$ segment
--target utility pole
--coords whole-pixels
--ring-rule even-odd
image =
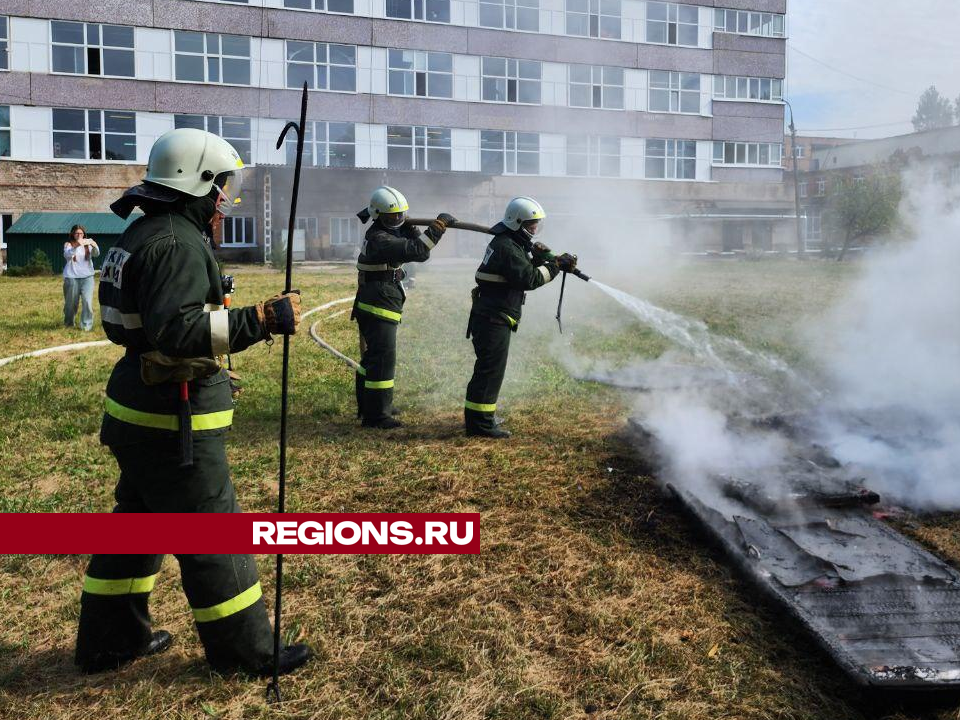
[[[791,162],[793,171],[795,204],[795,216],[797,247],[797,251],[798,259],[803,259],[805,255],[805,242],[803,236],[803,231],[801,226],[800,203],[798,162],[797,152],[796,131],[793,112],[791,104],[785,99],[783,101],[790,111],[790,121],[789,128],[791,135]]]

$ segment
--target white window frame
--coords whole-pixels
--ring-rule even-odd
[[[622,4],[624,0],[565,0],[564,13],[564,30],[566,35],[574,37],[586,37],[619,40],[623,38],[623,11]],[[570,20],[574,18],[586,18],[587,33],[570,32]],[[616,35],[603,33],[604,20],[617,20],[617,31]],[[581,3],[581,8],[570,9],[572,3]],[[612,6],[616,6],[616,13],[610,11]]]
[[[237,116],[226,116],[204,115],[185,113],[175,113],[174,118],[174,127],[195,127],[217,135],[230,143],[238,153],[245,164],[250,165],[254,163],[253,152],[253,141],[252,118]],[[224,131],[225,127],[231,128],[235,126],[235,122],[230,121],[246,121],[248,135],[244,136],[233,133],[228,135]],[[199,123],[181,120],[188,119],[200,119]],[[237,141],[241,143],[238,147]],[[224,121],[228,121],[225,126]]]
[[[568,103],[570,107],[575,107],[596,109],[623,110],[625,106],[625,69],[612,66],[608,66],[568,64]],[[584,86],[590,88],[589,94],[591,99],[591,105],[574,105],[573,92],[575,86]],[[585,82],[573,79],[575,70],[590,68],[591,82]],[[619,90],[620,105],[608,105],[608,96],[611,90]],[[608,72],[613,73],[619,72],[621,79],[621,84],[607,83]],[[596,104],[598,89],[600,94],[600,105]]]
[[[621,138],[614,136],[575,135],[566,137],[566,175],[570,177],[620,177],[622,170],[622,143]],[[587,170],[585,174],[571,172],[571,157],[586,157]],[[617,174],[601,172],[604,159],[609,159],[616,157]],[[574,140],[581,141],[586,140],[586,151],[582,151],[580,148],[572,149]],[[615,154],[605,148],[614,141],[616,142],[617,149]]]
[[[798,184],[799,196],[801,198],[808,198],[808,182],[805,181]]]
[[[392,48],[387,51],[388,59],[387,66],[387,94],[395,96],[422,97],[444,99],[453,99],[454,76],[453,71],[453,57],[451,53],[434,52]],[[398,76],[403,77],[403,87],[407,85],[406,76],[412,76],[413,93],[403,92],[399,93],[391,91],[391,79]],[[438,94],[433,91],[434,85],[444,77],[450,94]],[[448,61],[449,71],[431,69],[432,62],[445,57]],[[400,61],[412,63],[412,67],[404,67],[391,64],[397,61],[398,56]],[[419,93],[421,77],[422,81],[423,93]]]
[[[171,30],[171,52],[173,56],[173,75],[176,82],[200,84],[212,84],[237,87],[252,87],[252,63],[250,47],[251,41],[250,36],[237,35],[229,33],[212,33],[189,30]],[[188,80],[177,77],[176,59],[178,55],[203,58],[204,80]],[[249,79],[247,83],[229,83],[223,81],[223,65],[224,59],[233,60],[246,60]],[[185,33],[195,35],[200,35],[203,39],[204,49],[203,53],[179,50],[176,49],[176,33]],[[246,40],[248,44],[247,56],[237,55],[228,55],[223,53],[223,37],[232,37]],[[218,52],[209,52],[207,38],[214,35],[218,37],[217,44]],[[210,80],[210,60],[216,60],[219,80]]]
[[[500,170],[494,175],[512,175],[535,176],[540,174],[540,134],[535,132],[530,133],[511,131],[487,130],[480,130],[480,171],[483,172],[485,154],[489,157],[495,155],[499,156]],[[519,172],[521,161],[530,157],[535,155],[537,168],[535,172]],[[493,140],[493,135],[498,135],[499,147],[485,147],[484,143]],[[531,149],[534,140],[536,145],[536,150]]]
[[[329,229],[330,243],[331,247],[344,247],[359,246],[362,238],[361,227],[356,217],[330,217],[328,225]]]
[[[10,67],[10,39],[9,18],[6,16],[0,16],[0,57],[3,61],[0,65],[0,72],[9,71]]]
[[[539,33],[540,29],[540,0],[480,0],[478,4],[479,8],[478,23],[479,27]],[[493,13],[499,13],[499,24],[490,24],[484,20],[484,8]],[[529,15],[533,18],[533,27],[520,27],[521,12],[524,16]]]
[[[510,58],[483,56],[481,60],[481,101],[494,103],[505,104],[538,105],[542,104],[542,62],[537,60],[521,60]],[[506,99],[502,100],[486,97],[487,80],[493,80],[499,87],[501,80],[505,91]],[[537,102],[525,102],[520,100],[521,88],[530,85],[536,85]],[[504,66],[504,73],[500,74],[492,71],[491,64],[501,62]],[[531,74],[535,65],[536,77]],[[514,100],[510,99],[512,89]]]
[[[672,71],[662,71],[650,70],[649,75],[648,106],[649,112],[697,115],[701,114],[700,101],[700,87],[701,81],[699,73],[691,73]],[[654,94],[666,93],[668,100],[668,110],[654,109]],[[685,111],[681,109],[685,99],[689,100],[692,96],[694,100],[696,109]],[[659,85],[655,87],[655,76],[664,74],[668,76],[666,86]],[[684,88],[684,82],[689,80],[695,78],[696,88]]]
[[[803,159],[805,156],[805,147],[802,145],[798,145],[793,148],[794,152],[794,159]]]
[[[298,89],[302,87],[302,83],[291,84],[290,79],[291,66],[304,68],[310,67],[312,71],[312,79],[308,84],[308,90],[354,94],[358,93],[358,66],[357,61],[358,51],[357,46],[344,44],[307,41],[286,40],[284,44],[284,79],[285,87],[289,89]],[[352,68],[352,88],[348,89],[332,88],[331,83],[334,69],[341,70],[345,68]],[[292,44],[303,46],[312,46],[312,60],[306,61],[290,58]],[[332,61],[334,47],[339,51],[348,50],[352,53],[353,63]],[[319,60],[321,47],[323,52],[324,60]],[[321,69],[324,80],[321,87],[320,81]]]
[[[429,22],[441,24],[451,24],[451,0],[396,0],[400,2],[409,2],[411,11],[409,15],[402,16],[398,15],[390,15],[387,8],[391,0],[386,0],[384,7],[384,17],[388,19],[393,19],[408,20],[418,22]],[[441,20],[427,18],[427,10],[430,3],[437,3],[446,6],[446,20],[440,19]]]
[[[753,102],[779,104],[783,104],[783,80],[778,78],[766,78],[743,76],[736,76],[714,75],[713,99],[717,100],[730,100],[744,102]],[[764,99],[764,93],[770,96]]]
[[[825,176],[817,179],[817,196],[821,197],[826,195],[826,180]]]
[[[223,218],[222,223],[220,247],[225,249],[230,248],[242,248],[257,247],[257,227],[256,217],[252,216],[230,215]],[[227,226],[229,225],[231,229],[231,235],[236,239],[238,224],[240,229],[241,241],[227,241]],[[247,230],[249,226],[251,238],[247,238]]]
[[[714,14],[714,31],[734,34],[753,35],[768,37],[786,37],[785,18],[783,14],[730,9],[716,8]]]
[[[321,121],[308,121],[305,131],[303,163],[307,166],[348,168],[356,167],[356,124],[351,122]],[[331,164],[331,158],[338,157],[332,150],[346,147],[352,148],[352,162],[348,164]],[[349,127],[353,137],[353,141],[345,142],[339,139],[332,143],[330,139],[331,125],[339,132]],[[292,157],[295,153],[297,141],[294,133],[290,133],[285,143],[286,163],[291,164]],[[318,140],[320,134],[317,130],[323,127],[323,140]]]
[[[133,111],[125,111],[79,108],[51,108],[51,122],[50,149],[51,157],[58,161],[110,163],[137,163],[137,113]],[[56,157],[56,134],[82,135],[84,144],[84,158]],[[129,159],[113,160],[106,158],[106,137],[107,135],[120,136],[133,139],[133,157]],[[57,111],[79,111],[83,113],[84,123],[84,130],[63,130],[54,128],[54,117]],[[107,132],[105,113],[117,113],[131,115],[134,121],[133,133]],[[101,158],[90,158],[90,139],[91,135],[99,135]],[[99,130],[91,130],[90,125],[90,112],[99,113]]]
[[[108,23],[93,23],[65,20],[49,20],[50,39],[48,60],[51,74],[60,75],[100,77],[130,79],[136,77],[135,42],[135,29],[129,28],[134,35],[133,45],[123,46],[105,45],[103,41],[103,27],[114,27],[125,28],[130,27]],[[58,71],[53,69],[55,47],[79,48],[82,50],[83,64],[83,72]],[[133,70],[131,75],[118,75],[105,73],[104,50],[120,51],[129,53]],[[53,31],[55,23],[82,26],[83,44],[53,41]],[[99,55],[100,73],[91,73],[89,66],[89,56],[87,52],[91,49],[96,49]],[[94,45],[89,42],[89,26],[96,26],[99,42]]]
[[[10,116],[10,106],[5,104],[0,106],[0,110],[5,110],[6,122],[0,121],[0,140],[5,136],[6,139],[7,153],[5,154],[0,153],[0,158],[8,158],[13,156],[12,137],[12,132]]]
[[[452,131],[448,128],[431,126],[409,125],[387,125],[387,134],[388,169],[404,170],[431,171],[430,162],[431,151],[447,151],[449,169],[452,169]],[[392,168],[389,164],[389,152],[391,148],[398,148],[409,149],[411,156],[411,168]],[[410,129],[411,144],[402,143],[395,140],[391,141],[391,129],[402,129]],[[446,133],[446,144],[437,144],[436,137],[437,132],[441,134]],[[431,133],[435,134],[431,143]]]
[[[659,139],[655,138],[645,140],[644,145],[645,168],[644,175],[645,179],[654,180],[688,181],[696,179],[696,148],[697,144],[696,140],[673,139]],[[664,160],[664,176],[651,176],[649,173],[651,161]],[[662,155],[651,153],[653,143],[663,143],[664,151]],[[691,160],[693,169],[691,176],[684,176],[679,170],[689,166]],[[685,153],[690,150],[691,154],[680,154],[681,148]]]
[[[319,238],[319,217],[297,217],[295,220],[295,230],[303,230],[306,237],[309,238]]]
[[[671,2],[646,2],[646,21],[644,27],[644,39],[646,43],[684,47],[699,47],[699,10],[697,6]],[[652,23],[664,26],[666,40],[661,41],[651,39],[650,27]],[[650,11],[652,5],[661,6],[666,6],[666,20],[650,19]],[[694,28],[694,43],[680,43],[681,27]],[[680,7],[693,11],[696,17],[696,21],[680,20]],[[674,38],[671,42],[671,33]]]
[[[782,168],[783,147],[782,143],[749,142],[733,141],[714,141],[712,165],[716,166],[739,167]],[[765,156],[767,161],[763,162]]]
[[[808,241],[812,240],[817,241],[822,240],[822,210],[812,207],[808,207],[804,216],[804,238]]]
[[[333,14],[354,15],[356,10],[355,0],[300,0],[300,2],[310,5],[310,7],[295,7],[287,4],[288,0],[283,0],[283,8],[290,10],[330,13]],[[330,9],[331,2],[343,3],[349,2],[351,8],[349,11],[340,9]]]

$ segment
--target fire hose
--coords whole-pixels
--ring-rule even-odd
[[[561,287],[555,319],[557,320],[559,329],[562,335],[562,324],[561,317],[566,277],[568,273],[588,282],[590,281],[590,277],[575,267],[569,270],[562,270],[563,276],[561,282]],[[458,221],[447,225],[450,228],[490,234],[495,234],[493,229],[480,224]],[[408,218],[407,223],[418,226],[428,226],[434,221],[430,219]],[[545,256],[549,260],[557,257],[548,250]],[[366,222],[362,216],[361,221]]]

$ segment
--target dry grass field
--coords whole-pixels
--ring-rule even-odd
[[[658,354],[667,344],[587,286],[568,283],[563,337],[553,321],[556,285],[530,295],[500,403],[514,438],[498,444],[462,436],[462,398],[474,356],[464,334],[472,266],[436,264],[422,271],[401,325],[396,397],[407,427],[384,434],[362,431],[354,418],[353,378],[343,365],[313,345],[305,330],[293,340],[288,507],[290,511],[480,512],[482,553],[474,556],[290,556],[286,563],[284,634],[315,646],[315,662],[282,683],[287,703],[267,706],[263,681],[213,675],[205,665],[172,556],[166,559],[152,602],[153,621],[176,635],[173,649],[112,674],[81,676],[71,666],[84,556],[0,556],[0,719],[352,718],[671,718],[779,718],[800,719],[958,717],[957,701],[926,706],[870,697],[845,681],[809,639],[764,605],[702,540],[633,455],[623,427],[634,400],[607,387],[572,380],[557,357],[586,355],[611,361]],[[105,382],[119,349],[107,347],[20,361],[0,369],[0,503],[3,512],[105,512],[111,508],[116,464],[97,438]],[[630,288],[671,309],[701,318],[715,329],[798,362],[806,361],[794,332],[800,320],[835,302],[856,266],[772,261],[753,263],[696,263]],[[227,444],[238,494],[246,511],[270,511],[275,501],[281,351],[260,345],[234,357],[246,385]],[[60,280],[0,278],[0,357],[51,345],[103,337],[60,328]],[[354,293],[354,274],[344,268],[296,272],[306,309]],[[960,523],[947,516],[913,521],[908,530],[952,561],[960,562]],[[356,329],[341,305],[311,317],[332,344],[356,358]],[[239,306],[272,294],[282,286],[282,277],[269,269],[236,268]],[[262,555],[259,564],[269,604],[273,595],[273,558]]]

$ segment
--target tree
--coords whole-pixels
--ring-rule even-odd
[[[825,217],[832,234],[843,238],[843,244],[837,256],[837,261],[842,261],[849,250],[857,240],[877,235],[892,230],[898,219],[898,210],[901,197],[900,175],[885,168],[876,168],[867,177],[855,179],[847,178],[840,181],[837,190],[831,197]]]
[[[954,114],[952,105],[949,99],[940,95],[935,86],[931,86],[921,94],[916,112],[912,119],[913,126],[916,132],[952,126]]]

